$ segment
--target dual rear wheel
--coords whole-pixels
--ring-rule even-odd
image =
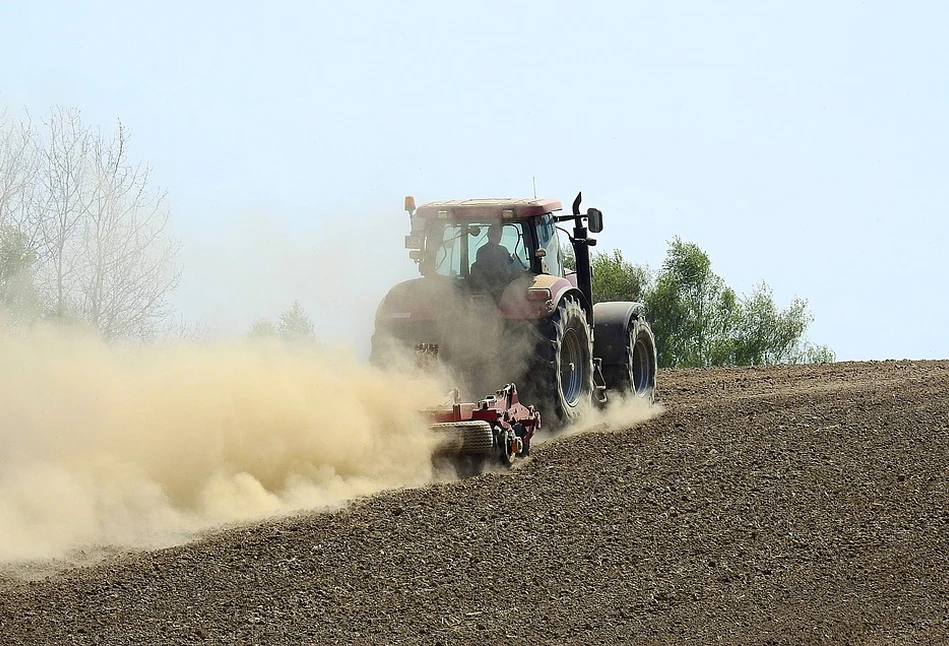
[[[652,403],[655,396],[657,361],[654,336],[648,323],[638,316],[629,325],[629,333],[626,342],[626,360],[624,364],[616,367],[613,371],[617,390],[627,393]]]
[[[534,404],[541,409],[544,425],[549,428],[564,427],[576,421],[593,405],[594,384],[593,373],[593,337],[586,312],[577,299],[569,297],[563,300],[554,314],[541,328],[543,339],[539,346],[536,361],[527,376],[528,389],[522,400]],[[613,392],[627,397],[631,396],[652,403],[655,396],[657,365],[655,340],[649,324],[638,314],[628,322],[622,361],[616,365],[604,365],[603,369],[608,388]]]

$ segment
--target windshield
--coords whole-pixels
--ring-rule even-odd
[[[468,276],[473,265],[480,259],[487,265],[489,256],[493,259],[507,255],[511,258],[506,262],[512,271],[527,271],[530,266],[528,245],[522,222],[508,222],[501,224],[497,222],[484,221],[485,222],[439,223],[428,235],[428,253],[433,255],[433,265],[435,273],[449,277]],[[489,240],[489,233],[493,224],[496,229],[500,227],[500,238],[496,244]],[[461,246],[467,242],[467,249]]]

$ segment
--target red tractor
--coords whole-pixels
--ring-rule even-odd
[[[607,302],[593,304],[589,247],[597,242],[587,234],[602,232],[602,213],[593,207],[581,214],[579,193],[570,215],[560,214],[562,203],[551,199],[478,199],[432,202],[416,207],[412,196],[404,201],[412,227],[404,242],[422,276],[394,285],[377,309],[370,361],[380,366],[420,349],[450,370],[468,399],[493,391],[500,384],[516,384],[521,399],[534,405],[517,409],[533,433],[542,419],[553,427],[571,423],[596,403],[605,403],[612,392],[652,401],[656,384],[656,353],[654,336],[646,319],[642,302]],[[577,269],[568,268],[564,238],[570,242]],[[558,225],[572,220],[572,232]],[[442,424],[469,419],[438,419]]]

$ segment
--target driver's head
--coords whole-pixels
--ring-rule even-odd
[[[488,230],[487,237],[488,241],[493,244],[497,244],[500,242],[502,231],[502,225],[499,223],[491,224]]]

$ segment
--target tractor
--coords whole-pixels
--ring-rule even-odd
[[[510,385],[519,399],[532,405],[518,407],[520,418],[516,421],[506,409],[498,412],[532,432],[544,424],[555,428],[569,425],[595,404],[605,404],[611,396],[636,397],[651,402],[655,394],[657,361],[654,337],[640,302],[592,302],[590,247],[597,243],[589,234],[603,231],[603,215],[594,207],[581,214],[579,193],[567,215],[559,201],[551,199],[473,199],[430,202],[416,206],[413,196],[405,199],[411,229],[403,241],[411,259],[418,265],[420,277],[394,285],[377,308],[369,362],[384,367],[421,351],[426,363],[436,360],[450,371],[468,400],[489,391],[501,396]],[[429,411],[440,427],[472,419]],[[511,449],[500,446],[502,429],[495,424],[495,450],[510,454]],[[504,397],[490,396],[474,408],[484,408],[487,402],[504,401]],[[569,249],[574,253],[575,269],[568,268]],[[527,453],[525,442],[515,443],[519,454]],[[572,223],[572,230],[561,228],[561,223]],[[487,438],[467,444],[481,446]]]

